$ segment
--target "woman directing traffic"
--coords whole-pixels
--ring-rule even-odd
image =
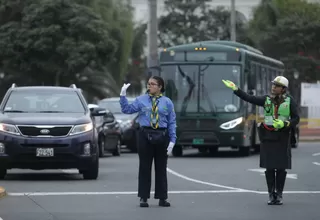
[[[293,98],[286,93],[289,82],[284,76],[277,76],[272,82],[271,95],[256,96],[250,95],[240,89],[232,82],[228,80],[223,80],[223,83],[229,88],[233,90],[235,95],[250,103],[264,108],[264,121],[259,125],[258,130],[260,141],[260,167],[266,168],[265,175],[268,188],[269,198],[268,205],[282,205],[283,191],[287,174],[286,169],[291,169],[291,154],[290,133],[292,129],[296,127],[300,120],[300,118],[298,114],[297,105]]]
[[[163,95],[165,89],[164,80],[158,76],[154,76],[149,79],[147,86],[148,90],[147,93],[136,98],[133,103],[129,104],[126,95],[126,91],[130,84],[124,84],[121,90],[120,97],[120,104],[123,113],[128,114],[139,113],[138,120],[140,127],[138,133],[138,146],[139,164],[138,197],[140,197],[140,207],[148,207],[148,199],[150,198],[151,180],[151,171],[153,160],[154,158],[155,168],[155,193],[154,198],[159,200],[159,206],[167,207],[171,205],[167,200],[168,196],[167,171],[166,172],[168,155],[170,155],[176,141],[176,116],[173,103],[169,98]]]

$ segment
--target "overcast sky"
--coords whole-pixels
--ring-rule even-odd
[[[132,0],[132,3],[135,8],[135,16],[136,20],[140,20],[145,21],[148,19],[148,6],[147,1],[149,0]],[[257,5],[260,1],[261,0],[236,0],[236,10],[237,10],[243,13],[246,17],[248,19],[250,18],[251,14],[252,7]],[[229,0],[213,0],[211,4],[214,6],[221,6],[230,7],[231,1]],[[164,0],[158,0],[158,16],[160,15],[163,10],[163,4]]]

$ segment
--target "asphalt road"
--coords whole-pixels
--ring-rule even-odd
[[[140,208],[137,196],[137,183],[138,159],[136,154],[125,153],[118,157],[109,157],[101,159],[99,180],[93,181],[86,181],[74,170],[45,171],[11,170],[5,181],[0,181],[0,186],[5,187],[9,195],[0,201],[0,220],[39,220],[55,219],[64,220],[121,220],[125,219],[136,220],[146,219],[161,220],[165,219],[184,220],[207,220],[211,219],[220,220],[263,220],[289,218],[296,220],[306,219],[311,220],[318,220],[320,216],[319,208],[320,194],[320,143],[301,143],[298,149],[293,149],[293,169],[289,170],[285,188],[283,206],[267,206],[267,199],[265,178],[259,166],[259,156],[256,154],[249,157],[238,157],[237,152],[223,151],[214,156],[200,154],[193,150],[187,152],[183,158],[169,158],[168,170],[169,188],[169,200],[173,205],[168,208],[159,207],[156,200],[150,199],[150,208]]]

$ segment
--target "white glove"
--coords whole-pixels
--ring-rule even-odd
[[[175,144],[172,142],[170,142],[167,148],[167,154],[168,156],[172,154],[172,151]]]
[[[128,84],[124,84],[122,88],[121,89],[120,96],[126,96],[126,91],[131,84],[129,82]]]

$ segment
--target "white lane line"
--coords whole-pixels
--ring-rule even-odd
[[[249,190],[238,188],[233,187],[217,184],[212,183],[199,180],[188,177],[174,171],[169,168],[167,168],[167,172],[171,173],[172,174],[185,180],[201,184],[206,185],[217,187],[233,190],[241,191],[246,192],[258,192],[256,191]]]
[[[313,162],[313,164],[320,166],[320,163],[318,162]]]
[[[62,169],[64,170],[59,170],[66,174],[79,174],[79,173],[78,169]]]
[[[17,197],[26,196],[59,196],[86,195],[137,195],[137,191],[118,192],[114,191],[116,192],[28,192],[12,193],[8,193],[8,196],[13,196]],[[210,194],[229,193],[252,193],[251,191],[237,190],[201,190],[197,191],[168,191],[169,194]],[[320,194],[320,191],[285,191],[282,193],[287,194]],[[268,194],[268,192],[266,191],[253,191],[254,193],[259,194]],[[152,191],[151,194],[154,194],[154,191]]]
[[[320,151],[319,153],[315,153],[311,155],[313,156],[319,156],[320,155]]]
[[[139,192],[135,191],[119,192],[114,191],[116,192],[29,192],[11,193],[7,193],[8,196],[53,196],[72,195],[135,195]],[[245,191],[233,190],[200,190],[198,191],[168,191],[169,194],[197,194],[216,193],[238,193],[243,192]],[[151,191],[151,194],[154,194],[154,191]]]

